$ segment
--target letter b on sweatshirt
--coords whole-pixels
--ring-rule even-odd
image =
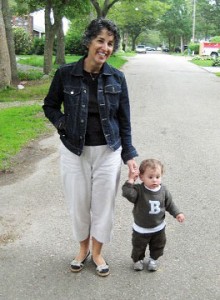
[[[160,202],[158,201],[153,201],[151,200],[149,201],[151,209],[149,213],[150,214],[158,214],[160,211]]]

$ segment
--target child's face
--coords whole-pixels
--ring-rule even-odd
[[[139,178],[143,181],[144,185],[151,189],[154,189],[158,187],[161,183],[162,175],[161,168],[162,167],[158,166],[154,169],[147,167],[144,173],[145,174],[140,174]]]

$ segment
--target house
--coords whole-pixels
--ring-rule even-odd
[[[45,35],[45,27],[44,14],[44,10],[39,10],[28,15],[20,16],[14,16],[12,19],[12,25],[15,26],[22,27],[34,37],[39,37],[39,38]],[[64,16],[63,21],[63,25],[64,33],[65,35],[69,27],[69,22]]]

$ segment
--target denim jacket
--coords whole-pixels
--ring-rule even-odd
[[[56,72],[53,79],[48,93],[44,100],[43,108],[45,115],[56,128],[64,145],[73,153],[80,156],[83,150],[87,123],[89,92],[83,76],[83,64],[84,58],[81,58],[78,62],[65,65],[60,67]],[[127,86],[124,74],[106,63],[103,66],[102,71],[98,79],[98,84],[97,99],[103,132],[108,146],[114,151],[122,145],[122,158],[125,164],[129,160],[138,155],[135,148],[132,146],[130,118],[130,107]]]

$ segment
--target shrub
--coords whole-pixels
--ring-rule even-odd
[[[218,58],[214,60],[212,66],[216,67],[220,67],[220,58]]]
[[[35,37],[33,40],[33,43],[32,54],[41,55],[45,54],[44,53],[45,38],[44,37],[40,38],[39,37]]]
[[[32,44],[32,39],[29,33],[25,31],[26,30],[20,27],[14,27],[13,30],[14,37],[15,51],[16,55],[23,54],[28,54],[31,52]]]
[[[190,43],[188,46],[188,47],[192,53],[197,54],[199,54],[199,50],[200,44],[198,43]]]
[[[89,22],[86,17],[80,22],[76,21],[72,21],[72,22],[68,31],[65,38],[65,44],[66,54],[70,54],[81,55],[85,54],[84,47],[81,42],[82,40],[82,36],[84,32],[85,28]]]

